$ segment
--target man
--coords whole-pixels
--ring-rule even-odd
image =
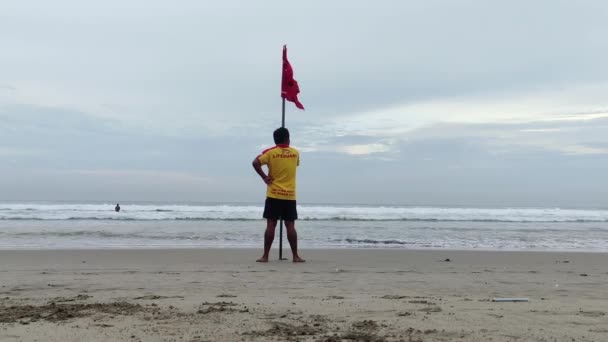
[[[264,151],[253,160],[252,165],[258,174],[267,185],[266,202],[263,217],[267,219],[267,223],[264,238],[264,254],[256,262],[268,262],[269,253],[272,245],[278,220],[283,218],[286,228],[287,236],[293,255],[293,262],[306,262],[298,256],[297,245],[297,233],[295,229],[295,222],[297,218],[296,199],[296,169],[299,164],[299,153],[296,149],[289,146],[290,142],[289,131],[285,128],[277,128],[273,134],[275,146]],[[262,165],[268,165],[268,175],[265,174]]]

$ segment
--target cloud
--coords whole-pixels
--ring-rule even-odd
[[[10,96],[15,92],[16,88],[10,85],[6,85],[0,84],[0,97],[5,97]]]
[[[538,133],[555,132],[559,132],[564,130],[564,128],[531,128],[529,129],[523,129],[519,131],[523,132]]]
[[[151,170],[108,169],[102,169],[80,170],[76,169],[72,170],[59,171],[63,175],[71,175],[101,179],[99,178],[113,180],[119,183],[128,184],[138,183],[149,184],[157,183],[166,184],[172,184],[179,187],[183,186],[208,185],[213,183],[214,179],[189,172],[175,171]]]
[[[42,150],[23,148],[22,148],[0,147],[0,156],[32,156],[39,155],[44,152]]]
[[[450,97],[363,112],[324,118],[312,124],[301,119],[297,123],[305,126],[304,132],[309,142],[304,145],[305,151],[318,152],[329,150],[354,155],[395,152],[399,148],[396,142],[425,139],[448,139],[452,137],[480,137],[491,150],[503,150],[517,146],[561,151],[565,153],[604,153],[601,148],[585,148],[589,134],[597,135],[607,115],[608,102],[602,94],[608,90],[608,83],[580,86],[573,86],[556,91],[519,92],[507,95],[489,94],[461,97]],[[343,143],[349,139],[359,139],[365,137],[364,144]],[[598,137],[602,142],[608,138]]]
[[[374,143],[376,144],[358,145],[350,145],[339,147],[337,151],[343,152],[350,155],[367,155],[375,153],[380,153],[389,151],[389,146],[384,144]]]
[[[594,155],[599,154],[608,154],[608,148],[599,148],[591,146],[579,145],[570,145],[568,146],[563,146],[559,148],[562,151],[566,154],[571,154],[575,155],[586,154]]]
[[[144,199],[173,197],[238,200],[256,197],[260,185],[248,164],[261,148],[272,145],[271,131],[280,125],[281,101],[279,95],[281,46],[287,43],[306,112],[296,111],[289,102],[287,108],[287,127],[292,131],[292,143],[302,151],[303,198],[340,200],[338,193],[348,194],[348,199],[403,201],[411,188],[415,199],[452,198],[467,185],[480,203],[490,196],[498,202],[520,179],[535,179],[544,185],[534,189],[554,196],[542,173],[557,172],[556,181],[578,174],[577,188],[589,190],[588,184],[605,184],[602,174],[582,175],[605,169],[608,120],[608,70],[605,66],[608,4],[597,2],[585,5],[564,1],[511,1],[498,4],[464,0],[394,1],[372,2],[360,0],[290,2],[271,0],[262,3],[232,0],[211,3],[189,0],[176,3],[136,0],[112,0],[84,5],[65,0],[34,4],[26,0],[3,5],[0,65],[4,65],[0,93],[0,155],[5,156],[0,176],[30,188],[3,187],[3,194],[55,197],[64,192],[83,199],[88,188],[98,197],[136,193]],[[577,170],[579,161],[586,160],[587,171]],[[520,200],[537,194],[521,192]],[[560,168],[550,169],[550,163],[559,163]],[[359,175],[369,175],[363,185]],[[578,199],[587,200],[581,189]],[[106,187],[88,183],[93,179]],[[379,188],[387,194],[372,194]],[[104,183],[109,179],[124,183]]]

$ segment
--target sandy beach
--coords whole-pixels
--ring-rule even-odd
[[[303,250],[304,265],[278,260],[275,249],[268,264],[255,263],[261,250],[239,249],[171,249],[167,250],[42,250],[0,251],[0,341],[369,341],[608,341],[608,255],[603,253],[381,250],[377,249]],[[530,302],[516,303],[500,303],[491,301],[496,297],[527,297]]]

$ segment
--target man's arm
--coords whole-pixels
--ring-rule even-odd
[[[252,164],[253,167],[257,173],[263,180],[266,184],[268,184],[272,183],[272,179],[264,173],[261,162],[259,160],[257,156],[253,161]]]

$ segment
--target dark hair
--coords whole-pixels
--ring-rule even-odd
[[[275,144],[283,144],[288,142],[289,138],[289,132],[287,128],[282,127],[277,129],[273,132],[273,136]]]

